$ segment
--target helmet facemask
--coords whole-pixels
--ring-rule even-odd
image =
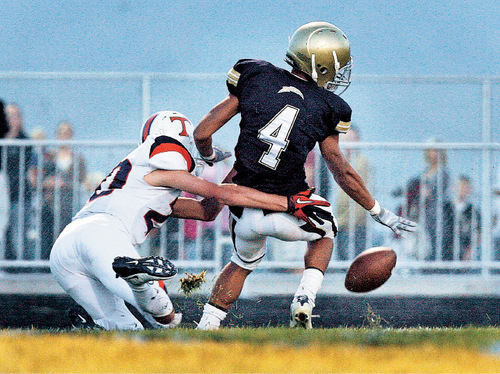
[[[351,84],[352,58],[342,69],[341,67],[334,77],[333,81],[329,81],[325,83],[324,88],[329,91],[334,92],[338,95],[340,95],[345,92],[350,85]],[[339,87],[340,91],[336,92]]]

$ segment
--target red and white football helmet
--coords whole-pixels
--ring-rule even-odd
[[[194,127],[187,117],[176,111],[160,111],[151,116],[143,125],[141,131],[141,141],[144,142],[149,137],[168,136],[180,142],[188,151],[195,158],[196,150],[193,135]]]

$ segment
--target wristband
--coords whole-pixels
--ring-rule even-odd
[[[214,150],[212,148],[212,154],[209,156],[202,156],[203,160],[210,162],[214,161],[216,157],[216,154]]]
[[[374,205],[369,211],[370,214],[372,215],[376,215],[380,214],[381,210],[381,207],[377,200],[375,200],[375,204]]]

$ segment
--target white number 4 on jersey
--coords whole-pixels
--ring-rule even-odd
[[[263,153],[259,161],[262,164],[274,170],[277,168],[280,161],[280,154],[286,150],[289,142],[288,138],[299,112],[298,108],[288,105],[286,105],[272,120],[259,130],[258,139],[270,145],[268,151]]]

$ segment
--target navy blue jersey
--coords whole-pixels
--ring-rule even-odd
[[[351,118],[351,109],[345,101],[333,93],[321,88],[313,80],[305,81],[284,70],[264,61],[254,60],[239,60],[228,74],[227,86],[230,93],[238,97],[241,115],[240,133],[235,150],[235,167],[237,174],[233,179],[234,183],[254,188],[264,192],[285,195],[291,195],[308,188],[305,178],[305,170],[304,166],[308,153],[314,148],[315,144],[338,132],[345,132],[349,129]]]

